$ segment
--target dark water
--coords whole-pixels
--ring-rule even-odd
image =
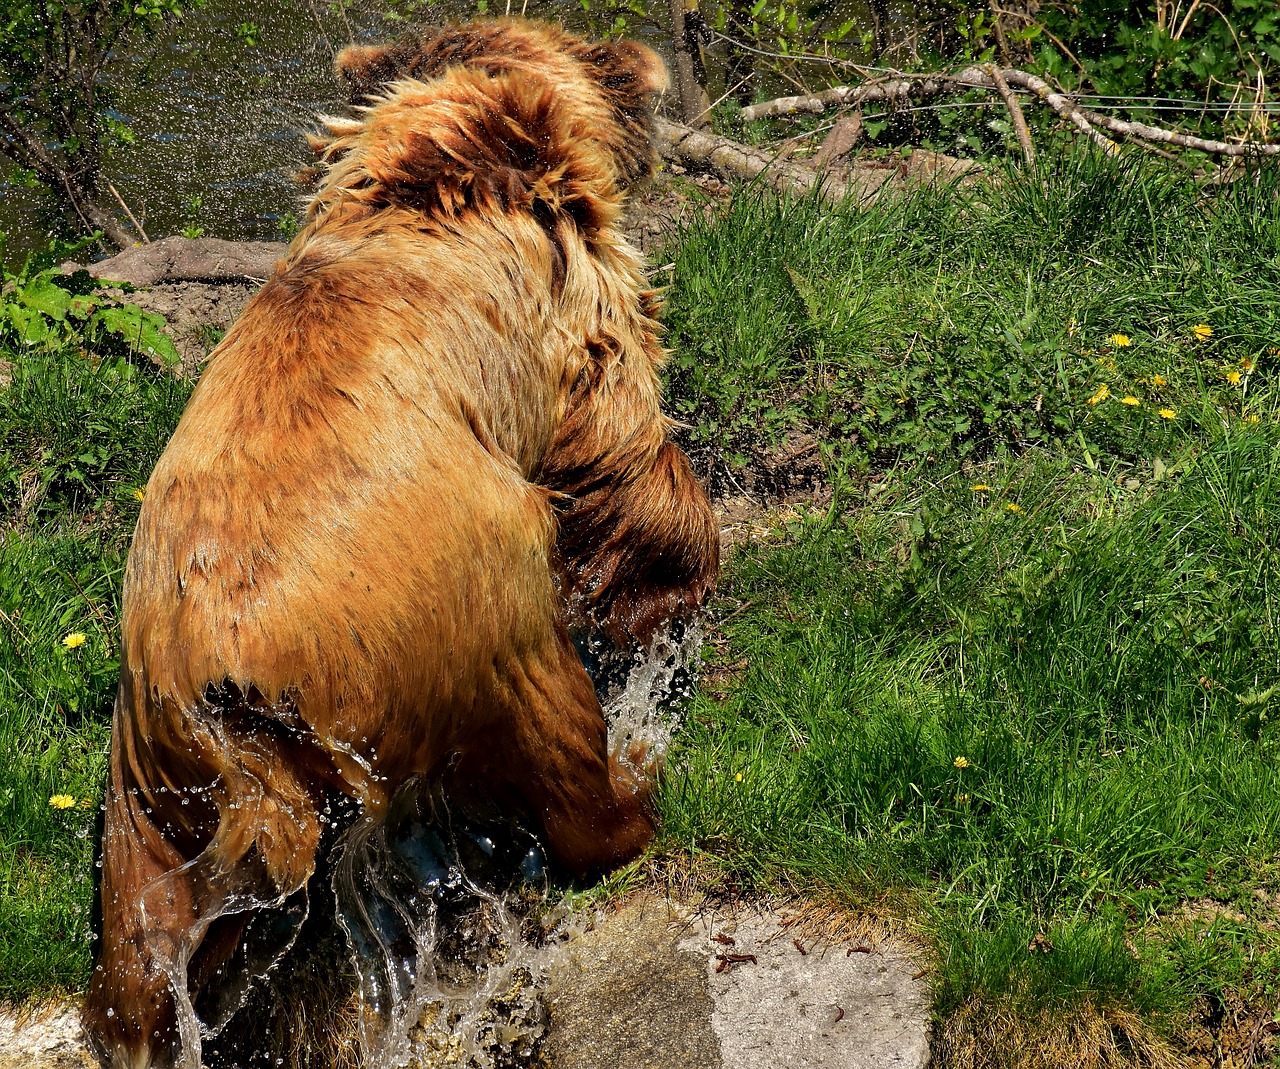
[[[211,0],[205,8],[188,14],[176,30],[140,54],[121,61],[110,74],[114,95],[112,117],[125,125],[133,141],[115,149],[104,170],[152,239],[183,231],[233,239],[269,239],[282,236],[300,210],[302,192],[291,177],[312,160],[304,135],[317,113],[343,108],[345,102],[332,68],[335,53],[350,42],[364,43],[394,37],[410,24],[389,17],[386,6],[357,4],[343,14],[328,0],[270,0],[266,4],[235,0]],[[18,261],[29,249],[43,246],[58,223],[37,192],[0,184],[0,231],[8,235],[7,263]],[[545,0],[527,5],[528,15],[562,21],[586,33],[607,28],[575,2]],[[415,5],[420,21],[435,22],[478,14],[477,0],[451,0],[447,3]],[[637,25],[627,31],[660,47],[664,44],[657,27]],[[237,28],[250,23],[257,29],[255,45],[247,46]],[[490,1],[489,12],[503,14],[507,4]]]
[[[625,35],[645,42],[670,59],[666,2],[651,0],[652,20],[633,12],[623,0],[355,0],[344,13],[334,0],[208,0],[206,7],[189,13],[174,30],[135,56],[123,57],[108,75],[114,94],[112,117],[126,129],[132,142],[116,147],[104,172],[153,239],[182,231],[232,239],[269,239],[285,235],[301,209],[302,191],[291,178],[312,160],[304,135],[318,112],[341,110],[346,104],[332,67],[334,56],[344,45],[392,38],[414,23],[395,16],[409,12],[417,22],[432,23],[482,14],[522,13],[563,23],[575,31],[597,37],[611,30],[619,12],[625,12]],[[52,230],[68,230],[37,192],[0,183],[0,231],[8,236],[5,263],[18,263],[28,250],[45,246]],[[713,98],[724,88],[723,41],[708,50]],[[840,0],[830,6],[833,18],[855,16],[861,25],[870,18],[863,0]],[[831,73],[823,64],[810,65],[816,85]],[[241,27],[254,28],[255,43],[246,45]]]
[[[300,193],[289,177],[309,161],[303,133],[316,111],[337,106],[341,95],[331,67],[334,51],[348,42],[346,24],[321,0],[315,7],[276,0],[265,4],[214,0],[204,9],[190,13],[172,33],[116,65],[109,73],[114,95],[112,116],[127,127],[133,143],[118,146],[107,163],[106,174],[152,238],[199,227],[206,235],[234,238],[278,237],[287,213],[296,212]],[[20,250],[41,244],[56,222],[36,192],[0,187],[0,229],[9,235],[9,260]],[[352,12],[350,36],[365,40],[386,31],[373,12]],[[256,47],[245,46],[235,28],[250,22],[260,29]]]

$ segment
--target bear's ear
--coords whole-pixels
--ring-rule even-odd
[[[665,63],[657,53],[642,44],[626,40],[582,43],[576,51],[578,59],[583,62],[611,101],[629,111],[635,107],[652,105],[655,97],[666,92],[670,84],[670,78]]]
[[[380,45],[358,46],[353,45],[342,50],[335,59],[335,71],[347,87],[351,103],[359,103],[366,100],[395,77],[398,64],[397,48],[393,45]]]
[[[665,63],[654,51],[635,42],[622,40],[592,43],[581,42],[571,52],[599,88],[601,95],[617,122],[617,134],[607,137],[619,169],[622,187],[628,187],[650,174],[656,159],[652,145],[654,98],[668,89],[670,82]]]

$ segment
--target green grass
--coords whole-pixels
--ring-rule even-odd
[[[1125,459],[1153,455],[1173,439],[1161,412],[1216,405],[1237,416],[1270,417],[1274,401],[1258,397],[1257,380],[1276,362],[1277,309],[1273,296],[1280,273],[1280,173],[1268,167],[1211,196],[1187,178],[1139,159],[1069,154],[1050,156],[1033,175],[1010,170],[964,192],[942,187],[864,210],[827,211],[813,201],[779,201],[750,192],[736,197],[726,215],[695,221],[675,249],[669,309],[677,413],[692,424],[691,445],[707,454],[712,472],[749,462],[799,422],[814,425],[861,471],[907,460],[984,459],[1000,451],[1045,445]],[[1110,392],[1109,404],[1083,405],[1104,384]],[[1202,342],[1193,331],[1203,323],[1214,333]],[[1229,373],[1240,372],[1245,388],[1230,385]],[[1127,395],[1141,402],[1133,407],[1118,404]]]
[[[0,752],[5,756],[0,771],[0,1002],[75,990],[85,984],[90,960],[89,919],[96,825],[105,771],[110,715],[118,670],[119,590],[127,542],[137,515],[139,491],[173,428],[191,387],[82,320],[65,314],[72,292],[55,292],[46,275],[33,269],[7,278],[0,300],[0,351],[10,382],[0,388]],[[53,796],[67,796],[66,809],[49,804]],[[95,313],[127,314],[108,303]],[[50,311],[34,316],[32,306]]]
[[[1280,578],[1280,397],[1274,385],[1280,342],[1280,170],[1249,172],[1234,186],[1207,189],[1154,161],[1046,151],[1036,174],[1008,171],[967,189],[938,188],[860,209],[778,200],[749,188],[689,226],[669,258],[670,396],[691,451],[715,484],[728,486],[793,434],[819,437],[829,498],[781,511],[771,535],[735,549],[722,582],[704,677],[663,789],[661,854],[727,886],[768,891],[796,889],[890,918],[931,946],[941,1065],[1162,1064],[1206,1041],[1230,1047],[1226,1019],[1257,1036],[1280,998],[1280,941],[1274,893],[1280,874],[1280,646],[1272,592]],[[119,576],[140,488],[174,424],[188,388],[160,369],[57,323],[37,344],[0,329],[0,356],[15,367],[0,402],[0,747],[0,1000],[74,989],[86,979],[91,808],[101,789],[115,663]],[[59,792],[77,799],[69,810],[48,805]]]
[[[676,403],[714,480],[800,431],[820,435],[833,502],[786,510],[772,538],[736,549],[721,586],[723,624],[663,796],[664,847],[739,887],[820,889],[853,907],[893,915],[932,944],[943,1064],[1067,1064],[1156,1064],[1169,1049],[1186,1049],[1221,1009],[1270,1021],[1280,983],[1274,888],[1280,840],[1280,645],[1273,594],[1280,584],[1280,432],[1276,411],[1277,173],[1268,169],[1214,194],[1151,164],[1078,155],[1053,158],[1035,175],[1003,174],[997,186],[932,190],[904,203],[838,211],[741,192],[722,215],[694,223],[675,250],[670,299]]]

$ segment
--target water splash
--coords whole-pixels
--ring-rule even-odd
[[[286,895],[263,892],[271,884],[263,866],[242,861],[229,872],[222,867],[220,855],[211,847],[189,862],[149,882],[140,893],[139,904],[153,960],[166,975],[174,998],[179,1044],[177,1069],[201,1069],[203,1041],[216,1035],[244,1005],[255,983],[265,978],[292,947],[310,908],[307,887]],[[191,960],[211,926],[220,919],[249,913],[237,951],[211,980],[208,999],[202,1001],[199,1015],[189,993],[188,976]],[[195,924],[177,936],[163,923],[150,923],[148,918],[172,916],[185,893],[197,896]]]
[[[696,686],[699,654],[703,636],[700,620],[673,623],[656,635],[647,649],[634,652],[625,680],[601,699],[609,729],[609,748],[626,759],[643,754],[643,763],[651,766],[663,764],[672,737],[681,725],[683,703]]]
[[[350,956],[348,973],[361,1063],[367,1069],[396,1069],[404,1065],[505,1069],[536,1065],[549,1017],[540,993],[544,976],[557,957],[546,948],[577,921],[563,905],[549,905],[546,860],[536,836],[512,821],[477,821],[450,808],[438,785],[416,778],[398,789],[382,819],[374,820],[350,799],[330,799],[321,818],[327,829],[321,852],[327,859],[310,883],[316,913],[308,932],[336,924]],[[202,903],[200,928],[158,955],[176,991],[186,992],[190,950],[218,918],[252,910],[240,949],[194,1006],[180,997],[181,1069],[199,1069],[201,1045],[225,1029],[220,1060],[251,1037],[235,1034],[248,1022],[234,1020],[256,982],[274,980],[276,965],[297,941],[303,959],[312,936],[297,939],[308,912],[307,890],[283,898],[262,894],[264,874],[249,871],[216,902]],[[643,751],[646,766],[662,762],[680,720],[680,707],[694,683],[702,630],[692,623],[668,628],[644,650],[618,650],[601,643],[583,657],[602,697],[611,749],[626,758]],[[282,1064],[274,1050],[230,1054],[237,1064]],[[164,909],[165,892],[157,883],[146,903],[148,909]],[[297,952],[287,960],[292,968],[301,961]]]

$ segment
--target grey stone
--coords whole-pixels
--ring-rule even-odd
[[[868,953],[850,953],[855,944],[815,942],[799,950],[790,922],[794,916],[765,909],[698,909],[643,895],[599,919],[593,929],[568,943],[564,959],[549,971],[547,993],[553,1019],[544,1052],[552,1069],[599,1069],[620,1065],[657,1069],[923,1069],[929,1064],[927,991],[910,956],[889,942]]]
[[[551,1014],[550,1029],[542,1051],[553,1069],[601,1069],[620,1065],[633,1069],[721,1069],[720,1043],[712,1024],[714,1007],[704,952],[681,948],[681,934],[687,926],[687,916],[659,899],[644,896],[599,919],[595,925],[563,948],[563,955],[549,970],[545,997]]]

